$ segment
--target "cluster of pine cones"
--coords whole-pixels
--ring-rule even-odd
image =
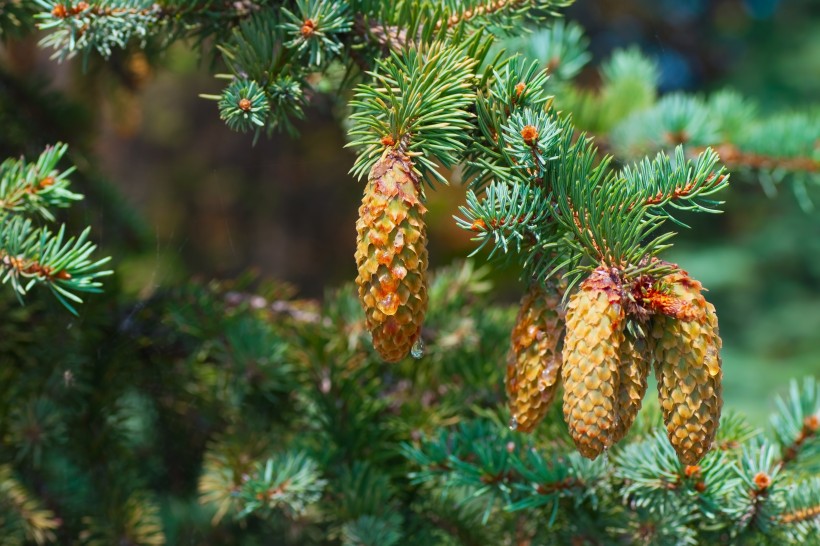
[[[660,404],[669,439],[683,464],[694,465],[709,451],[716,435],[722,405],[720,340],[715,308],[703,298],[701,284],[679,268],[656,282],[647,279],[624,287],[617,271],[601,267],[595,270],[569,298],[565,313],[561,306],[563,294],[560,286],[533,286],[524,297],[512,335],[512,345],[507,367],[506,386],[512,418],[511,427],[529,433],[543,418],[558,390],[559,383],[563,383],[563,413],[575,445],[583,456],[593,459],[624,437],[634,421],[644,398],[650,366],[654,363]],[[628,320],[634,320],[641,328],[626,329]],[[646,332],[644,336],[634,336],[634,330]]]
[[[670,440],[683,464],[694,465],[706,454],[714,441],[722,405],[720,340],[714,307],[701,294],[702,286],[679,268],[659,280],[643,279],[625,286],[617,270],[596,269],[569,298],[565,312],[562,307],[563,289],[560,285],[534,285],[524,297],[512,335],[512,345],[506,371],[506,386],[512,418],[511,427],[530,433],[545,415],[562,382],[564,415],[572,437],[580,453],[592,460],[625,436],[634,421],[645,394],[649,369],[654,362],[661,408]],[[370,172],[357,224],[357,288],[374,346],[385,361],[394,362],[404,359],[419,340],[427,305],[427,249],[420,181],[407,154],[388,147]],[[625,327],[632,320],[639,328]],[[646,333],[635,337],[634,330]]]

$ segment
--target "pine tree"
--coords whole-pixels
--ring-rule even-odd
[[[662,257],[687,212],[719,213],[717,195],[733,180],[787,181],[804,208],[811,207],[806,187],[820,181],[818,112],[759,115],[749,100],[726,90],[710,97],[657,93],[658,67],[636,50],[618,51],[600,67],[601,87],[587,90],[575,78],[590,58],[581,28],[558,18],[566,0],[305,0],[283,1],[0,1],[0,32],[12,35],[38,29],[57,60],[111,58],[136,51],[159,51],[178,41],[195,44],[224,64],[226,88],[211,98],[228,128],[261,137],[282,129],[296,136],[296,124],[317,93],[345,99],[350,144],[357,154],[350,174],[367,182],[357,224],[356,285],[332,293],[322,305],[293,299],[289,287],[249,282],[188,284],[137,302],[91,301],[91,322],[80,331],[62,332],[47,346],[31,347],[22,326],[49,314],[51,302],[36,299],[8,314],[13,366],[5,369],[0,476],[0,527],[9,544],[110,544],[259,543],[356,545],[526,543],[592,544],[809,543],[820,535],[819,402],[817,378],[794,384],[764,434],[733,413],[722,416],[720,341],[716,311],[701,293],[702,285]],[[33,163],[10,159],[0,167],[2,277],[20,297],[35,284],[47,284],[60,303],[75,312],[79,292],[100,292],[102,270],[86,231],[74,240],[34,224],[32,218],[54,221],[53,210],[80,199],[57,166],[67,148],[56,144]],[[468,188],[456,223],[470,232],[491,267],[512,267],[529,286],[519,310],[489,304],[485,271],[466,263],[427,279],[426,191],[457,178]],[[655,368],[660,411],[642,407],[650,366]],[[73,357],[58,370],[49,364],[67,353]],[[560,378],[564,404],[555,404]]]

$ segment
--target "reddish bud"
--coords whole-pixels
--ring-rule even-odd
[[[758,490],[761,491],[766,490],[771,484],[771,477],[764,472],[759,472],[754,476],[753,481]]]
[[[300,34],[305,38],[309,38],[315,33],[316,25],[314,21],[310,19],[306,19],[300,29]]]
[[[521,135],[527,145],[533,145],[538,137],[538,132],[535,127],[530,125],[526,125],[521,131]]]

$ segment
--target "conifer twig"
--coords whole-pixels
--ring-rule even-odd
[[[816,415],[810,415],[805,417],[802,428],[797,436],[792,443],[785,448],[781,462],[782,466],[786,465],[797,458],[803,444],[816,436],[820,427],[820,418]]]
[[[780,157],[770,156],[748,152],[744,152],[731,144],[728,143],[717,146],[716,150],[720,156],[722,161],[730,168],[739,168],[743,167],[747,168],[768,170],[775,169],[782,169],[788,171],[800,171],[812,173],[820,173],[820,160],[809,157]]]

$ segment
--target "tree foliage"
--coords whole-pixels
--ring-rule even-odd
[[[429,288],[431,306],[415,360],[388,366],[374,353],[351,287],[328,293],[323,304],[294,300],[291,288],[276,284],[190,282],[138,302],[99,298],[82,328],[44,334],[52,303],[34,298],[26,308],[0,299],[6,313],[0,430],[0,531],[8,544],[265,544],[341,544],[345,545],[535,543],[604,544],[809,544],[820,535],[820,454],[818,382],[809,377],[778,402],[770,430],[758,431],[737,414],[724,417],[714,448],[698,465],[683,465],[666,439],[657,410],[643,411],[627,439],[594,462],[578,456],[556,412],[530,438],[510,429],[502,412],[502,373],[514,309],[490,303],[487,273],[496,263],[484,269],[465,263],[440,272]],[[808,187],[820,181],[819,112],[766,112],[752,100],[727,89],[707,96],[658,92],[658,66],[636,49],[618,50],[599,67],[600,86],[585,88],[578,77],[591,58],[582,28],[556,18],[565,0],[243,0],[238,2],[165,0],[17,1],[0,2],[0,33],[14,36],[37,28],[56,59],[111,59],[141,50],[157,52],[179,41],[202,50],[226,84],[221,93],[208,96],[227,128],[259,136],[281,130],[296,134],[296,123],[319,94],[339,102],[356,156],[350,173],[362,179],[387,149],[398,150],[431,188],[461,177],[467,194],[455,222],[473,234],[481,257],[506,261],[531,285],[563,276],[569,292],[596,267],[616,270],[623,284],[653,284],[673,268],[661,258],[690,212],[717,213],[730,180],[758,180],[769,193],[785,182],[808,210]],[[55,222],[55,211],[79,200],[58,165],[67,148],[57,144],[34,161],[6,160],[0,168],[0,268],[18,298],[42,283],[72,312],[82,292],[99,292],[105,259],[97,259],[87,230],[75,239],[38,223]]]

